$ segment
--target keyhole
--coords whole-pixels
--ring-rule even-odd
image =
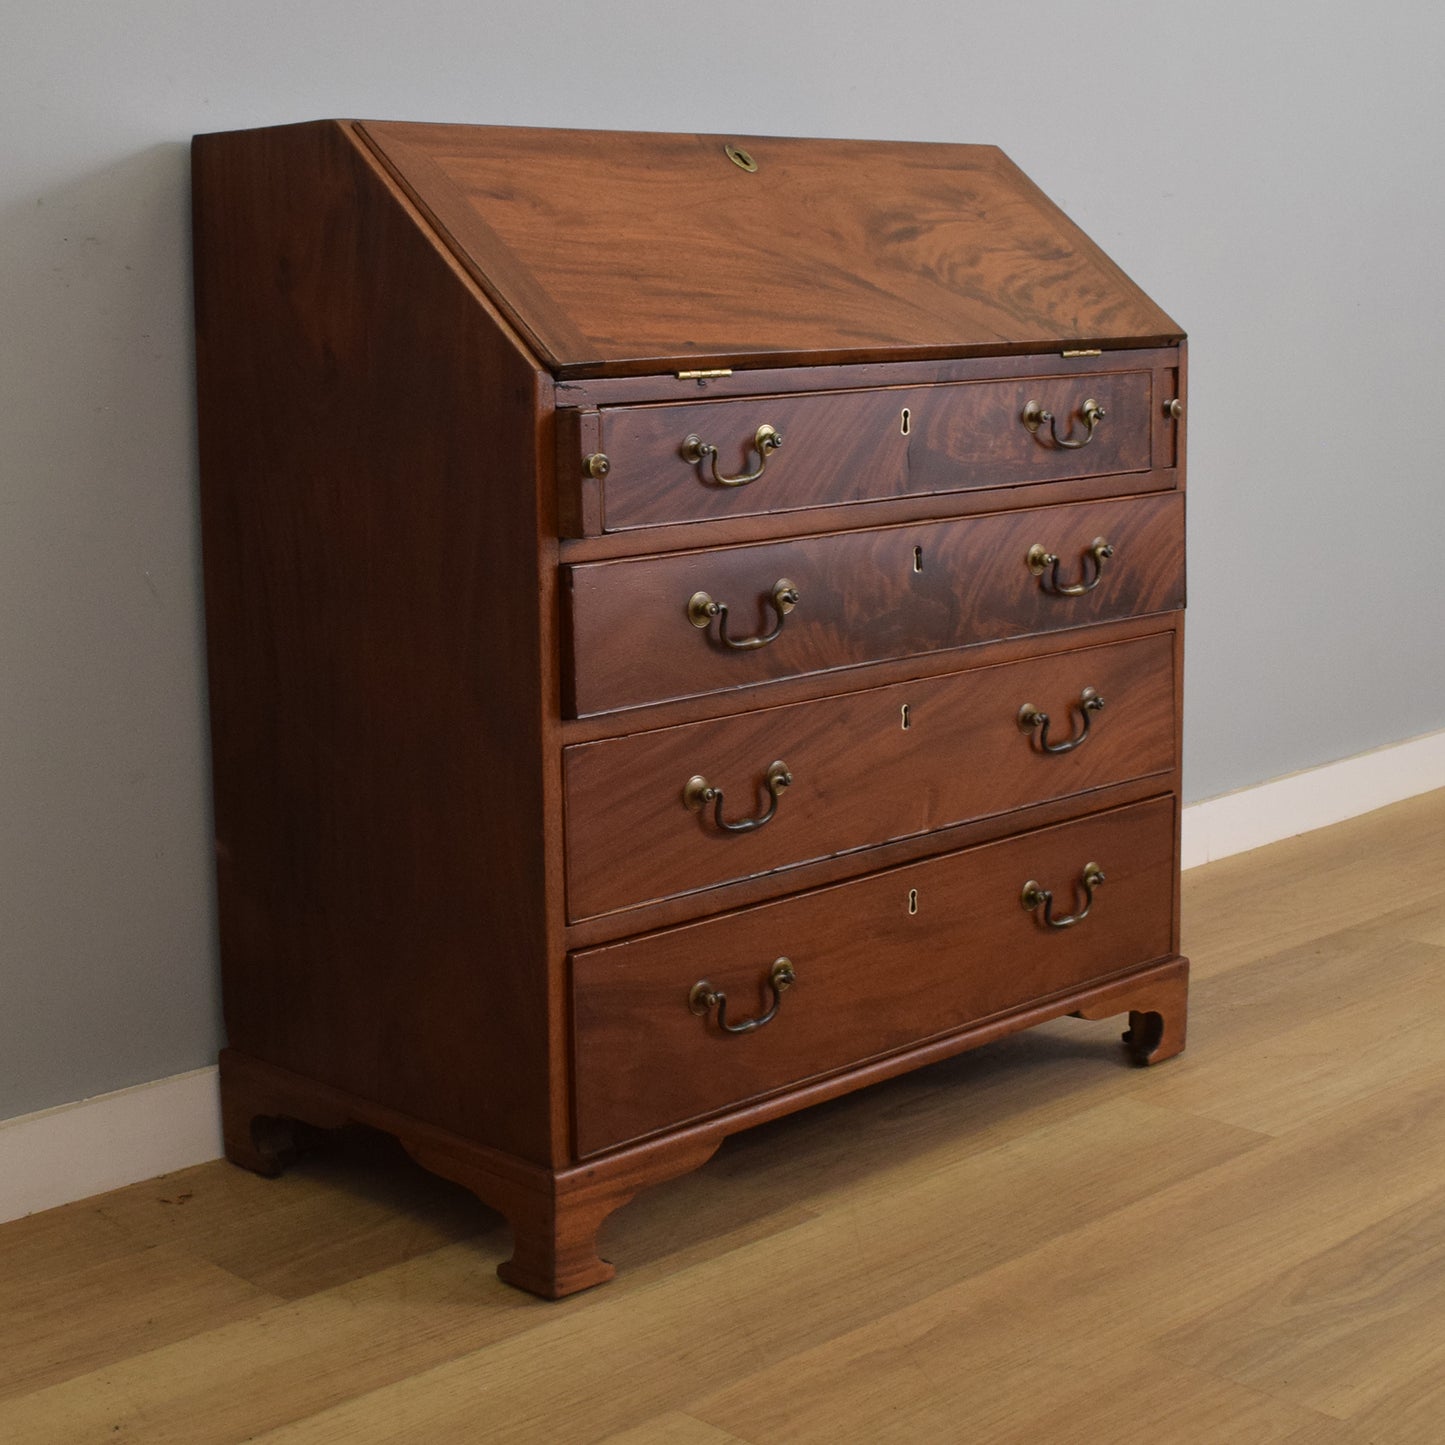
[[[923,556],[921,546],[916,546],[913,550],[913,571],[916,573],[921,573],[923,569]]]
[[[907,730],[911,727],[910,716],[910,705],[905,703],[901,708],[901,726],[903,730]]]
[[[918,889],[909,889],[907,908],[910,915],[916,915],[918,911]]]
[[[910,434],[911,420],[911,413],[909,408],[905,407],[901,413],[901,434],[906,436]]]

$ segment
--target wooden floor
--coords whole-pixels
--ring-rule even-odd
[[[1445,791],[1337,827],[1196,870],[1185,877],[1185,943],[1195,965],[1189,1051],[1152,1071],[1126,1066],[1114,1022],[1063,1021],[732,1140],[703,1171],[645,1195],[613,1218],[603,1242],[620,1275],[607,1287],[550,1306],[503,1287],[493,1273],[509,1242],[497,1217],[372,1141],[352,1140],[270,1182],[217,1162],[0,1227],[0,1441],[13,1445],[426,1442],[527,1441],[686,1445],[788,1442],[1165,1442],[1445,1442]]]

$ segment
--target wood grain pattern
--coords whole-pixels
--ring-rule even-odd
[[[955,1029],[1112,973],[1153,962],[1168,953],[1172,920],[1173,804],[1167,799],[1030,834],[573,957],[578,1148],[584,1155]],[[781,956],[792,962],[798,982],[780,997],[776,1018],[753,1034],[731,1035],[688,1009],[689,990],[699,979],[726,993],[735,1019],[758,1015],[769,1006],[768,968]],[[1030,878],[1057,892],[1059,916],[1075,910],[1076,879],[1089,861],[1098,860],[1107,875],[1088,918],[1074,927],[1047,930],[1020,903],[1020,891]]]
[[[5,1392],[0,1433],[26,1445],[237,1445],[251,1438],[358,1445],[409,1440],[465,1445],[478,1440],[768,1442],[866,1440],[1288,1442],[1300,1445],[1436,1444],[1445,1398],[1439,1227],[1445,1160],[1445,1065],[1435,1058],[1402,1079],[1380,1075],[1372,1057],[1391,1048],[1381,1019],[1364,1054],[1356,1046],[1357,983],[1385,959],[1379,998],[1404,1031],[1445,1011],[1445,791],[1185,874],[1185,941],[1196,955],[1189,1052],[1165,1070],[1129,1071],[1117,1053],[1117,1024],[1062,1020],[734,1138],[702,1170],[636,1199],[603,1235],[617,1281],[544,1309],[494,1279],[507,1231],[478,1206],[466,1238],[465,1200],[451,1184],[344,1147],[268,1182],[216,1162],[0,1227],[8,1363],[50,1357],[46,1380]],[[1168,1095],[1197,1074],[1220,1082],[1294,1031],[1331,1024],[1315,1042],[1345,1081],[1324,1112],[1262,1132],[1207,1116],[1208,1094]],[[185,1260],[266,1282],[258,1296],[195,1289],[179,1314],[153,1312],[175,1281],[201,1279]],[[1419,955],[1390,951],[1404,938],[1423,944]]]
[[[585,715],[879,660],[1058,630],[1181,607],[1184,599],[1182,498],[1167,496],[1016,512],[905,527],[870,529],[768,544],[563,568],[564,595],[571,642],[569,712]],[[717,642],[717,624],[700,632],[687,617],[688,599],[699,589],[729,606],[729,626],[740,638],[765,634],[778,620],[767,600],[780,578],[793,581],[801,598],[773,643],[753,651],[729,651]],[[1025,560],[1035,542],[1061,557],[1062,577],[1075,582],[1084,571],[1083,555],[1101,535],[1116,548],[1099,585],[1081,597],[1053,596],[1030,571]]]
[[[1165,346],[1102,349],[1096,354],[1072,354],[1065,359],[1062,347],[1017,354],[811,366],[763,367],[695,376],[684,372],[557,379],[554,392],[559,410],[770,395],[790,395],[804,390],[831,391],[1056,376],[1064,370],[1079,377],[1137,368],[1154,370],[1178,367],[1185,342]]]
[[[1060,479],[1142,471],[1151,466],[1152,375],[1144,370],[1071,374],[1063,362],[1056,376],[845,392],[819,392],[751,399],[605,408],[598,413],[597,439],[564,460],[563,494],[585,482],[583,461],[593,450],[605,451],[612,468],[601,484],[601,529],[609,532],[698,520],[791,512],[812,507],[912,495],[938,495],[997,486],[1040,486]],[[785,439],[755,482],[730,488],[713,482],[712,463],[688,463],[681,446],[689,434],[718,448],[717,471],[724,477],[745,475],[759,468],[754,434],[766,422]],[[1020,419],[1029,400],[1051,411],[1066,441],[1086,435],[1078,414],[1086,398],[1096,400],[1106,413],[1088,444],[1071,449],[1055,446],[1048,426],[1031,432]]]
[[[1438,1189],[1383,1216],[1371,1226],[1294,1265],[1164,1336],[1159,1347],[1165,1357],[1337,1417],[1367,1414],[1388,1404],[1397,1391],[1445,1364],[1445,1336],[1419,1329],[1419,1317],[1445,1318],[1445,1189]]]
[[[6,1280],[0,1288],[0,1438],[4,1438],[5,1399],[41,1389],[106,1363],[118,1353],[161,1347],[206,1326],[246,1317],[274,1302],[274,1296],[188,1252],[161,1245],[144,1255],[128,1250],[115,1259],[75,1270],[69,1277],[66,1295],[60,1298],[45,1275],[25,1281]]]
[[[1177,342],[1180,329],[993,147],[431,125],[367,121],[362,128],[503,309],[560,376],[956,355]],[[753,152],[760,169],[749,175],[726,159],[725,141]]]
[[[227,1028],[234,1047],[447,1128],[476,1132],[537,1161],[560,1149],[549,1114],[549,1020],[545,880],[543,625],[554,580],[538,563],[537,370],[485,315],[471,286],[423,231],[341,127],[322,125],[198,138],[195,148],[197,303],[202,504],[221,936]]]
[[[328,1131],[356,1123],[386,1132],[421,1166],[462,1186],[505,1216],[512,1229],[513,1254],[498,1265],[498,1275],[509,1283],[546,1298],[558,1298],[612,1279],[614,1268],[597,1254],[597,1234],[605,1219],[640,1190],[700,1166],[714,1153],[725,1131],[698,1132],[668,1140],[665,1147],[630,1151],[607,1161],[558,1170],[539,1166],[365,1099],[245,1055],[234,1048],[220,1054],[228,1159],[255,1171],[257,1154],[250,1142],[278,1123],[290,1126],[296,1121]],[[263,1174],[273,1172],[265,1148],[260,1150]]]
[[[610,1279],[598,1232],[633,1194],[699,1166],[726,1136],[1063,1014],[1130,1014],[1132,1053],[1146,1063],[1182,1047],[1188,969],[1176,945],[1178,611],[1184,600],[1178,458],[1156,402],[1179,357],[1174,326],[993,149],[766,141],[758,184],[719,155],[718,139],[327,123],[197,139],[195,149],[198,366],[221,929],[229,1048],[220,1067],[227,1155],[256,1173],[278,1174],[324,1132],[365,1126],[505,1215],[514,1241],[502,1278],[552,1298]],[[670,1015],[620,1010],[575,1053],[574,1036],[612,979],[573,980],[569,955],[651,957],[667,927],[741,940],[763,910],[758,880],[800,917],[857,897],[867,926],[820,914],[810,927],[853,977],[860,936],[925,987],[854,1018],[837,1005],[798,1056],[748,1092],[638,1113],[632,1076],[611,1120],[609,1055],[660,1028],[659,1097],[689,1065],[666,1041]],[[717,866],[668,847],[605,834],[618,753],[642,706],[650,731],[735,714],[708,732],[734,750],[764,741],[738,713],[758,703],[801,704],[869,683],[901,692],[811,707],[801,731],[817,809],[773,863]],[[960,895],[1023,848],[1082,829],[1117,851],[1110,896],[1128,904],[1113,926],[1046,935],[1026,913],[974,912]],[[1063,685],[1066,651],[1138,644],[1099,678],[1132,708],[1086,753],[1040,760],[1018,728],[1015,688]],[[720,511],[692,502],[695,479],[674,467],[676,423],[725,428],[764,399],[786,410],[785,468]],[[793,570],[805,604],[774,645],[737,657],[687,621],[687,597],[706,584],[731,608],[731,635],[755,630],[779,562]],[[954,767],[936,751],[880,766],[895,707],[980,718],[929,733],[975,755]],[[1096,588],[1065,598],[1026,569],[1031,543],[1059,551],[1070,579],[1105,533],[1115,551]],[[754,388],[680,391],[669,359],[717,350],[760,368]],[[867,891],[946,878],[939,921],[884,927]],[[1086,449],[1029,436],[1018,415],[1032,398],[1073,427],[1090,392],[1109,414]],[[682,764],[673,739],[638,738],[648,771]],[[582,847],[571,924],[565,893],[569,812]],[[1035,858],[1067,896],[1084,858]],[[608,445],[620,460],[574,485],[582,458]],[[768,197],[748,228],[722,202]],[[1064,728],[1072,699],[1040,695]],[[1114,356],[1059,357],[1096,339]]]
[[[804,531],[820,534],[869,526],[878,527],[1011,511],[1023,504],[1060,504],[1107,500],[1176,491],[1177,468],[1058,480],[1033,490],[1030,484],[820,505],[806,509],[802,515],[761,513],[610,533],[601,531],[600,482],[565,503],[571,515],[591,515],[596,535],[564,537],[558,544],[559,560],[568,563],[612,560],[644,554],[688,551],[790,537]],[[583,420],[597,413],[583,413]]]
[[[575,920],[854,850],[1174,768],[1176,747],[1172,635],[1160,633],[1149,639],[1051,656],[605,741],[566,748],[568,912]],[[771,820],[754,832],[729,833],[717,826],[715,805],[691,812],[683,800],[684,783],[695,774],[722,790],[725,822],[761,816],[769,801],[762,782],[773,759],[786,761],[792,778]],[[1105,700],[1082,743],[1069,752],[1048,754],[1017,723],[1021,705],[1031,702],[1048,711],[1053,745],[1077,735],[1081,726],[1080,696],[1090,686]]]

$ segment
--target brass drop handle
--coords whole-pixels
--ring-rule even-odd
[[[716,1008],[718,1026],[728,1034],[744,1034],[757,1030],[772,1021],[778,1014],[782,993],[796,983],[794,967],[787,957],[779,957],[773,964],[765,982],[772,993],[772,1005],[763,1015],[734,1024],[728,1023],[726,1018],[727,996],[704,979],[693,985],[688,996],[689,1008],[694,1014],[705,1017],[711,1009]]]
[[[1104,707],[1104,700],[1093,687],[1085,687],[1081,693],[1077,707],[1082,720],[1082,727],[1078,733],[1064,741],[1051,743],[1048,735],[1050,716],[1032,704],[1026,703],[1019,710],[1017,723],[1041,752],[1053,754],[1062,754],[1081,746],[1089,735],[1092,715]]]
[[[1093,440],[1097,425],[1107,414],[1095,398],[1088,398],[1081,404],[1080,413],[1087,427],[1086,435],[1079,439],[1059,435],[1054,414],[1045,409],[1035,400],[1028,400],[1021,414],[1021,422],[1037,438],[1041,427],[1047,423],[1055,447],[1062,449],[1080,449]]]
[[[723,816],[724,797],[722,789],[711,786],[703,775],[695,775],[689,778],[683,789],[683,800],[686,807],[700,813],[711,803],[715,805],[714,816],[717,828],[730,833],[746,833],[762,828],[775,816],[781,794],[793,781],[790,771],[782,760],[775,760],[768,768],[764,778],[764,785],[769,795],[769,803],[763,815],[734,822],[727,822]]]
[[[800,595],[795,585],[786,578],[781,578],[774,584],[768,600],[776,613],[777,620],[771,631],[766,634],[744,638],[732,638],[728,632],[728,607],[726,603],[716,601],[704,590],[693,594],[687,605],[687,615],[693,626],[701,630],[707,629],[713,618],[718,618],[718,637],[723,646],[732,650],[750,650],[762,647],[774,641],[781,633],[785,618],[799,602]]]
[[[723,487],[737,487],[747,485],[761,478],[764,473],[769,455],[783,444],[782,434],[772,425],[765,423],[757,429],[752,443],[760,458],[755,471],[731,477],[721,475],[718,470],[718,447],[712,444],[703,442],[697,434],[689,434],[682,443],[681,454],[688,463],[697,464],[710,460],[713,483]]]
[[[1104,872],[1096,862],[1088,862],[1083,868],[1080,880],[1085,896],[1084,906],[1072,915],[1057,918],[1053,914],[1053,893],[1031,879],[1026,882],[1021,893],[1021,902],[1025,910],[1033,912],[1040,926],[1056,929],[1071,927],[1088,917],[1093,903],[1095,889],[1106,881]]]
[[[1058,596],[1078,596],[1093,590],[1099,583],[1103,574],[1104,562],[1114,556],[1114,547],[1104,538],[1097,536],[1083,555],[1083,581],[1064,585],[1059,576],[1060,557],[1048,551],[1039,543],[1030,547],[1025,559],[1030,572],[1039,577],[1044,590]],[[1092,576],[1089,575],[1089,564],[1092,559]]]

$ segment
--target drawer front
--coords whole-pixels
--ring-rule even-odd
[[[693,891],[1172,769],[1176,755],[1173,635],[1156,636],[566,748],[567,910],[575,920]],[[687,788],[696,775],[722,794],[721,804]],[[768,787],[769,768],[780,761],[786,765],[788,785]],[[1021,727],[1020,710],[1031,704],[1049,723]]]
[[[602,408],[597,415],[596,446],[610,461],[599,488],[601,530],[611,532],[680,522],[787,512],[807,507],[1147,470],[1151,462],[1152,374],[1141,370],[700,402]],[[1031,401],[1056,419],[1031,428],[1022,419]],[[1088,400],[1104,411],[1090,435],[1083,410]],[[579,479],[587,467],[581,444],[570,463]],[[776,449],[758,439],[764,426],[783,439]]]
[[[1172,798],[1162,798],[645,937],[572,955],[576,1113],[579,1154],[586,1155],[882,1055],[1171,953],[1175,812]],[[716,1006],[696,1014],[689,1002],[699,981],[726,995],[729,1024],[758,1016],[774,1001],[767,980],[777,959],[790,961],[796,982],[779,997],[775,1017],[750,1033],[724,1033]],[[1082,873],[1091,862],[1105,872],[1087,916],[1072,927],[1050,928],[1020,900],[1030,880],[1053,892],[1057,918],[1083,906]]]
[[[583,716],[866,663],[1174,609],[1183,605],[1183,496],[1167,494],[848,532],[733,548],[576,565],[563,569],[571,643],[568,712]],[[1035,547],[1058,557],[1059,587],[1096,583],[1077,596],[1053,588],[1053,568],[1036,575],[1028,562]],[[1102,537],[1114,553],[1097,569],[1090,549]],[[731,642],[772,641],[741,649],[723,644],[723,626]],[[709,617],[699,593],[727,612]]]

